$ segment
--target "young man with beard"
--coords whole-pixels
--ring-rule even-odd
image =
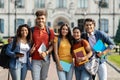
[[[46,80],[48,72],[50,61],[50,57],[49,55],[53,48],[52,43],[53,43],[54,35],[54,31],[46,26],[46,24],[47,12],[44,10],[38,10],[35,15],[36,15],[36,24],[33,29],[33,44],[31,52],[32,60],[32,68],[33,66],[32,73],[32,77],[33,79],[31,80]],[[42,43],[43,44],[46,46],[46,49],[47,47],[46,51],[40,52],[38,50]],[[49,34],[47,30],[49,29]],[[45,61],[45,57],[47,58]]]

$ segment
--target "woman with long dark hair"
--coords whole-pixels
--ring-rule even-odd
[[[71,46],[72,46],[71,42],[71,38],[72,38],[70,29],[68,25],[69,24],[64,23],[66,24],[61,25],[59,32],[59,33],[58,37],[55,37],[54,42],[54,49],[56,62],[56,66],[59,80],[72,80],[73,74],[73,69],[74,71],[73,65],[73,61],[71,51]],[[61,61],[69,63],[71,65],[69,70],[67,71],[65,71],[61,63]],[[59,44],[58,42],[59,40]]]

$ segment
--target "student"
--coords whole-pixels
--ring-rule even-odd
[[[75,72],[76,80],[89,80],[91,76],[85,68],[85,66],[84,66],[86,62],[85,63],[81,63],[84,61],[88,59],[89,61],[89,59],[92,55],[92,51],[88,42],[89,41],[85,41],[87,40],[81,38],[81,32],[79,28],[80,27],[74,27],[73,32],[73,36],[74,40],[73,43],[72,50],[75,60],[74,59],[75,68]],[[75,54],[74,50],[79,48],[83,47],[84,47],[86,54],[84,57],[76,57]]]
[[[55,54],[56,64],[57,72],[59,80],[72,80],[74,68],[73,67],[73,61],[71,51],[71,46],[72,48],[71,41],[72,40],[71,37],[72,39],[71,32],[69,27],[66,23],[62,25],[61,26],[59,32],[59,33],[58,37],[55,37],[54,42],[54,50]],[[60,63],[60,61],[64,61],[70,63],[71,65],[70,70],[68,72],[63,70],[63,67]],[[58,45],[58,38],[60,40]]]
[[[32,64],[32,69],[33,67],[32,72],[32,77],[33,79],[31,80],[46,80],[48,73],[48,72],[50,61],[49,53],[52,51],[53,47],[52,45],[54,37],[54,31],[50,28],[47,28],[46,24],[47,12],[44,10],[39,10],[35,13],[36,17],[36,24],[33,29],[33,47],[31,48]],[[38,50],[42,43],[43,44],[46,46],[46,49],[47,47],[46,51],[40,52]],[[47,59],[45,62],[44,58],[47,57]],[[49,33],[47,30],[49,29]]]
[[[31,66],[29,58],[30,54],[30,48],[32,40],[31,30],[30,29],[28,25],[26,24],[22,24],[24,25],[21,25],[18,27],[16,35],[14,39],[8,46],[6,52],[7,55],[10,56],[10,62],[9,67],[10,65],[10,70],[9,70],[11,74],[12,78],[12,80],[25,80],[28,68],[29,69],[31,69]],[[13,48],[12,46],[14,46],[14,50]]]
[[[100,66],[99,64],[98,74],[99,80],[107,80],[107,72],[106,61],[106,57],[102,58],[100,57],[103,55],[107,55],[107,54],[110,50],[114,48],[115,44],[114,43],[109,36],[105,33],[103,31],[95,30],[95,21],[93,19],[89,18],[88,17],[85,21],[84,26],[86,32],[82,34],[82,38],[86,39],[86,41],[87,39],[93,51],[93,55],[94,54],[97,55],[97,56],[100,60]],[[93,49],[94,44],[99,40],[103,40],[101,41],[109,46],[102,52],[98,52],[97,54],[96,53]],[[93,76],[93,80],[95,80],[95,76]]]

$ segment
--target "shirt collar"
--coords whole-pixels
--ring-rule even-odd
[[[41,29],[38,27],[40,26],[36,26],[35,25],[36,29],[45,30],[46,28],[45,27]]]
[[[94,36],[95,33],[93,31],[91,34],[87,33],[88,37],[91,35]]]

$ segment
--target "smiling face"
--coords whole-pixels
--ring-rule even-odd
[[[40,15],[42,16],[37,16],[36,21],[37,25],[40,27],[44,27],[46,22],[46,18],[45,15]]]
[[[67,26],[63,26],[61,32],[62,36],[66,36],[68,33],[68,27]]]
[[[94,30],[95,26],[93,22],[89,21],[88,21],[86,22],[85,23],[85,28],[86,32],[90,34],[90,33],[94,32]]]
[[[81,33],[79,29],[74,29],[73,31],[73,35],[74,39],[79,40],[81,36]]]
[[[22,27],[21,30],[21,37],[27,37],[28,33],[28,29],[26,27]]]

